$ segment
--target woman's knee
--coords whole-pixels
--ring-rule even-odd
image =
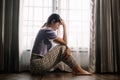
[[[66,50],[66,46],[64,45],[59,45],[62,50],[65,51]]]
[[[66,49],[66,46],[64,45],[60,45],[60,46],[62,53],[65,53]]]
[[[66,50],[66,46],[65,45],[61,45],[61,47],[65,50]]]

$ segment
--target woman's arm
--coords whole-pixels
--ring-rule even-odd
[[[70,56],[71,55],[71,51],[69,47],[67,45],[67,38],[66,25],[64,21],[62,20],[61,22],[63,26],[63,38],[56,37],[58,38],[54,39],[55,43],[56,42],[66,46],[66,49],[67,47],[65,54],[66,52],[66,58]]]
[[[67,38],[66,25],[65,23],[62,19],[61,22],[63,26],[63,38],[58,37],[55,39],[53,40],[56,42],[67,46]]]
[[[61,22],[63,26],[63,39],[66,43],[67,45],[67,36],[66,25],[64,21],[62,20]]]
[[[62,38],[58,37],[54,39],[54,42],[64,45],[68,45],[67,44]]]

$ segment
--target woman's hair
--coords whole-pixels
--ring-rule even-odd
[[[61,24],[61,18],[58,14],[54,13],[52,14],[48,17],[46,24],[45,22],[44,25],[41,27],[45,27],[45,26],[49,27],[49,24],[50,26],[53,20],[56,24],[56,22],[60,22]]]

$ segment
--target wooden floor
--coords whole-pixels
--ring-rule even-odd
[[[32,75],[29,73],[23,72],[21,73],[9,73],[5,74],[5,73],[0,74],[0,80],[120,80],[120,74],[94,74],[91,76],[75,76],[70,73],[62,72],[54,72],[48,73],[42,76],[38,75]]]

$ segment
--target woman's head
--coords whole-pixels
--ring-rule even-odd
[[[46,22],[47,25],[51,25],[53,21],[55,24],[57,22],[61,23],[61,18],[58,14],[54,13],[50,15],[47,20],[47,24]]]
[[[50,15],[47,20],[46,25],[47,27],[51,27],[55,29],[55,30],[58,29],[61,24],[61,18],[58,14],[54,13]]]

